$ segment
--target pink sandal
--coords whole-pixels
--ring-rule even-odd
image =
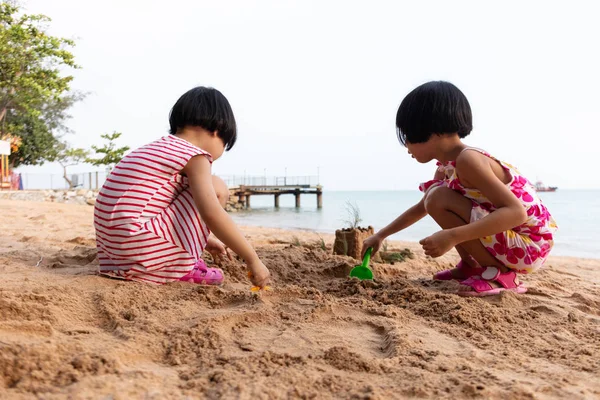
[[[191,271],[183,277],[178,280],[181,281],[199,284],[208,285],[221,285],[224,281],[224,276],[222,270],[217,268],[208,268],[202,259],[199,259],[196,263]]]
[[[483,268],[479,265],[475,259],[471,257],[470,261],[471,261],[477,265],[477,267],[473,267],[461,259],[458,263],[454,269],[450,269],[438,272],[433,276],[433,280],[457,280],[461,281],[476,275],[480,275],[483,271]],[[453,272],[455,270],[459,270],[463,277],[459,278],[454,277]]]
[[[519,294],[527,293],[527,288],[521,283],[517,283],[517,276],[515,271],[510,271],[502,274],[499,269],[495,267],[484,267],[480,276],[473,276],[461,282],[460,284],[468,286],[474,290],[460,291],[457,293],[461,296],[468,296],[479,297],[497,295],[504,291],[510,291]],[[502,287],[495,287],[490,284],[490,282],[498,282]]]

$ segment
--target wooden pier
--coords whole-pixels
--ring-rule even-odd
[[[271,186],[242,185],[234,188],[230,188],[230,192],[237,197],[237,201],[242,204],[244,208],[251,208],[251,197],[259,195],[270,195],[274,196],[274,207],[279,208],[281,195],[291,194],[295,196],[295,208],[301,208],[301,194],[309,194],[316,195],[316,201],[317,208],[322,208],[323,203],[322,198],[322,186],[297,185]]]
[[[316,202],[317,208],[322,208],[323,204],[323,187],[318,183],[318,177],[312,176],[280,177],[252,176],[224,176],[223,179],[229,187],[231,203],[237,204],[237,208],[251,208],[251,200],[252,196],[263,196],[268,195],[274,197],[274,208],[280,208],[280,195],[295,195],[295,208],[301,208],[301,195],[305,194],[316,195]]]

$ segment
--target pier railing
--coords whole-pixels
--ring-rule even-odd
[[[67,182],[64,178],[62,174],[40,173],[17,173],[15,174],[20,175],[23,190],[62,190],[70,188]],[[81,189],[98,190],[104,183],[108,174],[106,170],[96,171],[77,173],[68,173],[68,177],[72,182],[75,189]]]
[[[241,187],[252,188],[253,192],[267,192],[274,189],[279,191],[287,193],[286,189],[290,190],[316,188],[319,184],[319,176],[262,176],[240,175],[217,175],[223,179],[229,188],[237,188]],[[46,189],[61,190],[68,189],[69,186],[61,174],[33,173],[22,173],[20,176],[23,190],[35,190]],[[97,171],[74,173],[69,173],[68,175],[73,184],[74,189],[82,189],[98,190],[104,183],[108,174],[106,170]]]
[[[318,176],[261,176],[239,175],[218,175],[224,180],[228,187],[249,186],[276,186],[280,187],[287,186],[316,186],[319,184],[319,180]]]

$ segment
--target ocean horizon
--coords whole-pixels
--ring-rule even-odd
[[[270,195],[253,195],[251,199],[251,208],[230,214],[237,223],[244,225],[306,230],[318,233],[334,233],[336,229],[345,227],[344,220],[348,220],[345,203],[350,202],[359,208],[362,220],[360,226],[373,226],[376,231],[384,227],[409,207],[419,201],[422,195],[418,190],[328,190],[325,185],[323,193],[323,209],[318,209],[315,194],[301,194],[301,207],[296,210],[294,195],[280,195],[280,208],[274,208],[274,197]],[[557,222],[559,228],[555,236],[555,245],[551,255],[593,258],[600,258],[600,189],[559,189],[554,192],[539,192],[540,197]],[[391,236],[391,240],[409,241],[416,242],[440,229],[430,217],[427,216],[420,221],[403,231]],[[25,189],[64,189],[64,180],[61,176],[50,174],[24,174]],[[83,187],[95,186],[95,174],[83,173],[77,175]],[[99,185],[103,183],[106,173],[100,170]]]
[[[348,219],[347,201],[359,208],[361,220],[360,226],[373,226],[376,231],[384,227],[408,208],[420,200],[422,195],[418,190],[388,191],[329,191],[325,189],[323,196],[323,208],[317,209],[315,195],[301,195],[301,208],[295,208],[294,195],[281,195],[279,208],[275,209],[273,196],[252,195],[251,209],[243,210],[231,214],[235,222],[241,225],[259,226],[288,229],[310,230],[319,233],[332,233],[336,230],[347,226],[343,221]],[[600,190],[559,190],[555,192],[544,192],[538,194],[557,222],[559,228],[555,236],[555,245],[551,255],[591,258],[600,258]],[[433,219],[428,216],[410,227],[388,238],[392,240],[416,242],[440,229]]]

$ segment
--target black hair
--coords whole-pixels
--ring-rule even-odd
[[[231,149],[235,143],[237,138],[237,133],[235,117],[228,101],[221,92],[213,88],[199,86],[188,91],[179,98],[171,110],[169,116],[170,134],[176,134],[178,130],[182,129],[186,126],[197,126],[205,129],[211,132],[216,131],[218,135],[223,141],[227,151]]]
[[[433,134],[443,134],[458,133],[460,138],[466,137],[472,131],[472,115],[469,103],[465,95],[453,84],[443,81],[431,81],[416,88],[405,97],[398,108],[396,119],[397,135],[400,142],[404,145],[408,143],[423,143],[428,141]]]

